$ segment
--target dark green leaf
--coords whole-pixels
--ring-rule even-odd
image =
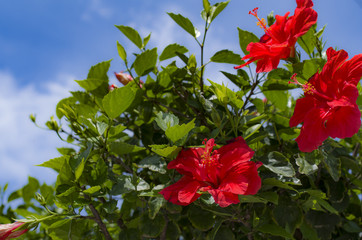
[[[162,197],[158,197],[154,198],[150,198],[148,202],[149,212],[149,217],[150,219],[154,219],[158,213],[162,206],[165,202],[165,199]]]
[[[296,159],[296,163],[299,167],[299,172],[303,174],[309,175],[312,174],[318,170],[318,166],[314,164],[312,165],[307,162],[304,158],[300,157],[299,157],[297,158]]]
[[[295,172],[292,165],[291,164],[287,158],[282,154],[278,152],[272,152],[268,154],[268,163],[262,165],[264,166],[273,172],[279,175],[281,175],[287,177],[293,177],[295,176]]]
[[[153,171],[158,172],[162,174],[165,174],[166,172],[166,162],[160,157],[156,155],[152,155],[148,156],[139,162],[138,167],[143,168],[147,168]]]
[[[292,234],[288,233],[285,229],[275,224],[264,224],[266,225],[258,226],[256,230],[264,233],[271,234],[271,235],[283,237],[289,239],[293,239],[293,238]]]
[[[152,220],[145,214],[143,215],[142,215],[140,223],[140,230],[143,234],[144,237],[151,238],[155,238],[160,235],[160,234],[164,227],[166,223],[165,224],[165,220],[162,215],[158,215],[153,219]]]
[[[235,236],[233,232],[230,228],[231,227],[223,226],[221,227],[220,227],[216,234],[214,239],[217,240],[234,240],[235,238]]]
[[[202,231],[204,231],[208,230],[213,226],[215,222],[214,216],[215,215],[210,212],[204,210],[200,208],[195,206],[191,206],[188,211],[188,218],[194,227]]]

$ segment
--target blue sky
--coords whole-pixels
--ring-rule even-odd
[[[129,25],[139,31],[143,37],[151,33],[150,47],[158,46],[159,54],[166,45],[176,42],[183,45],[198,56],[199,52],[193,39],[182,31],[168,16],[166,12],[181,13],[190,19],[200,31],[204,27],[200,15],[202,0],[159,0],[155,1],[145,0],[118,1],[114,0],[65,0],[61,1],[41,0],[12,0],[10,1],[0,1],[0,81],[2,85],[0,89],[0,164],[0,186],[8,182],[12,190],[26,184],[28,174],[51,184],[55,179],[55,175],[51,170],[33,166],[58,156],[56,149],[65,145],[52,133],[36,128],[29,120],[28,115],[32,113],[36,114],[40,125],[44,123],[55,111],[56,102],[69,95],[68,91],[78,89],[77,84],[72,80],[85,78],[90,66],[105,60],[113,59],[109,76],[112,82],[116,83],[112,72],[123,70],[123,66],[117,54],[116,45],[117,39],[129,52],[136,49],[113,25]],[[260,37],[263,32],[256,25],[253,17],[247,12],[258,6],[260,16],[266,16],[273,9],[275,14],[284,15],[288,10],[293,14],[296,4],[294,0],[231,0],[230,4],[213,23],[207,37],[206,48],[206,57],[211,57],[217,50],[228,49],[243,55],[239,48],[237,27],[253,32]],[[319,0],[315,0],[314,8],[318,13],[318,29],[327,24],[324,35],[327,45],[346,50],[351,57],[362,52],[362,33],[360,24],[362,20],[362,0]],[[219,82],[224,81],[218,70],[234,71],[231,66],[210,65],[206,77]]]

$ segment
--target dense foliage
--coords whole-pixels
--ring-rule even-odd
[[[109,85],[108,73],[111,61],[104,61],[91,67],[85,80],[76,81],[84,90],[71,92],[69,97],[62,100],[56,105],[56,117],[49,120],[45,125],[72,147],[57,148],[61,156],[38,165],[54,169],[58,175],[55,185],[40,184],[36,178],[30,176],[28,185],[10,194],[7,200],[1,198],[0,223],[9,223],[16,219],[25,218],[22,229],[31,229],[21,238],[33,239],[246,239],[358,239],[362,231],[362,173],[360,111],[362,104],[360,80],[362,72],[361,54],[348,61],[345,52],[326,49],[322,37],[324,28],[317,30],[316,17],[311,1],[298,1],[293,17],[268,15],[267,21],[258,18],[266,33],[261,40],[250,32],[238,28],[241,55],[226,49],[218,51],[208,60],[204,59],[206,35],[209,28],[229,2],[221,2],[211,6],[208,0],[203,0],[202,18],[206,21],[201,35],[190,20],[180,14],[167,13],[177,24],[195,39],[200,48],[200,54],[189,53],[187,47],[173,43],[162,49],[147,47],[151,35],[142,38],[135,29],[122,25],[116,26],[139,50],[132,54],[117,42],[118,55],[124,62],[124,72],[115,74],[124,86]],[[226,155],[240,146],[228,145],[246,139],[242,149],[253,149],[247,160],[254,175],[239,181],[253,186],[252,190],[234,191],[239,174],[250,174],[234,168],[223,174],[230,179],[224,188],[232,192],[233,204],[225,204],[217,197],[215,183],[209,183],[203,178],[197,182],[197,188],[187,188],[187,200],[183,200],[174,192],[163,194],[158,193],[180,180],[185,175],[189,182],[201,175],[192,168],[194,179],[174,162],[182,153],[191,159],[190,154],[204,149],[205,139],[213,139],[212,146],[225,162],[240,157]],[[230,82],[228,86],[204,77],[210,62],[229,65],[230,71],[221,73],[226,77],[217,81]],[[270,45],[279,46],[288,40],[287,50],[283,49],[268,62],[255,48],[260,45],[268,55],[274,48]],[[280,34],[280,24],[288,26],[291,38],[277,42],[267,36],[271,33]],[[323,92],[328,95],[332,91],[336,96],[333,101],[309,100]],[[311,17],[308,22],[297,23],[305,14],[302,10],[308,11]],[[352,134],[343,135],[343,128],[354,129]],[[334,115],[328,118],[314,112],[326,114],[332,111]],[[12,202],[21,198],[21,204],[14,208]],[[252,60],[245,64],[242,55]],[[353,122],[344,119],[353,114]],[[6,186],[2,186],[1,196],[5,194]],[[308,145],[305,153],[299,149]],[[256,183],[259,173],[261,186]],[[183,188],[180,184],[170,190]],[[252,62],[257,60],[258,71]],[[290,83],[291,78],[300,85]],[[214,161],[213,155],[207,155]],[[30,119],[35,123],[35,116]]]

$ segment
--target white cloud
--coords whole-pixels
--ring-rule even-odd
[[[0,70],[0,80],[2,84],[0,91],[0,111],[2,115],[0,119],[0,186],[8,182],[11,190],[19,188],[26,184],[28,176],[32,176],[36,177],[42,182],[53,183],[57,177],[53,170],[35,166],[59,155],[56,149],[58,147],[66,146],[66,144],[60,141],[57,137],[55,133],[37,128],[29,119],[30,114],[36,114],[39,125],[43,125],[48,120],[51,115],[55,115],[55,107],[58,101],[65,97],[69,96],[69,90],[76,87],[73,76],[64,74],[60,74],[54,78],[57,80],[50,82],[46,82],[41,90],[37,89],[33,85],[23,86],[18,85],[13,75],[9,72]]]
[[[95,15],[105,19],[109,19],[112,15],[113,13],[112,9],[107,7],[102,4],[105,3],[100,0],[87,0],[86,3],[87,8],[85,10],[81,16],[81,19],[85,21],[90,21]]]

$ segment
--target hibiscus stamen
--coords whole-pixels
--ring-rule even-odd
[[[201,164],[205,167],[215,166],[218,165],[218,160],[214,153],[212,151],[214,146],[216,146],[215,142],[214,144],[214,139],[211,139],[207,141],[207,139],[203,139],[205,140],[202,142],[205,146],[205,149],[202,155],[201,156]]]
[[[308,82],[304,84],[302,84],[297,80],[296,75],[298,74],[294,73],[291,78],[293,81],[294,82],[290,81],[287,83],[292,84],[300,85],[302,88],[305,94],[310,95],[316,95],[324,99],[325,100],[329,101],[333,100],[332,98],[325,95],[316,90],[316,89],[312,84]]]
[[[257,14],[258,7],[255,8],[251,11],[249,11],[249,14],[255,16],[257,19],[258,20],[257,25],[266,32],[267,32],[268,28],[266,25],[266,20],[264,18],[260,19]]]

